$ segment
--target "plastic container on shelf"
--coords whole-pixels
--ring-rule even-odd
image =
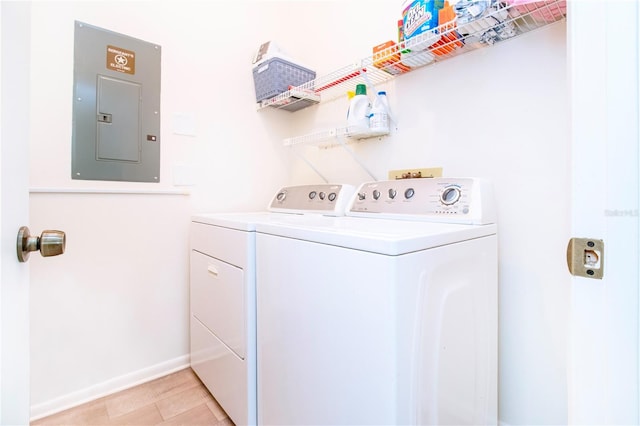
[[[453,54],[457,48],[461,48],[463,44],[459,39],[459,35],[456,29],[456,14],[453,8],[449,3],[449,1],[444,1],[443,6],[438,11],[438,27],[437,32],[441,35],[441,39],[431,46],[430,50],[434,55],[443,56]]]
[[[366,92],[366,84],[358,84],[356,87],[356,94],[350,101],[347,118],[347,132],[348,136],[359,136],[368,133],[369,129],[371,104]]]
[[[390,110],[386,93],[386,91],[379,91],[372,105],[370,117],[370,131],[373,133],[388,133],[390,128]]]
[[[405,63],[401,63],[401,56],[398,50],[397,44],[392,40],[373,46],[373,65],[378,68],[390,74],[395,75],[410,71],[410,67]]]
[[[286,60],[279,57],[273,57],[266,60],[261,61],[253,69],[253,75],[256,98],[256,102],[271,98],[280,94],[286,91],[291,87],[299,86],[316,78],[316,72]]]

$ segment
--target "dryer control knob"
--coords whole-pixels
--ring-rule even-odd
[[[457,187],[447,187],[442,193],[440,198],[442,203],[445,205],[452,205],[456,203],[460,199],[461,195],[460,189]]]
[[[405,190],[404,195],[406,199],[408,199],[412,198],[415,194],[415,190],[413,188],[409,188]]]

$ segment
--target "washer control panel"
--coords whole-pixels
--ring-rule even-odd
[[[346,213],[351,216],[374,217],[419,220],[439,222],[479,224],[495,223],[495,211],[492,186],[488,181],[475,178],[419,178],[409,179],[369,182],[360,185],[353,196]]]
[[[268,208],[269,211],[275,212],[296,213],[300,214],[311,213],[316,213],[334,216],[340,216],[344,215],[348,203],[355,191],[355,186],[344,184],[314,184],[312,185],[303,185],[284,187],[278,190],[274,196]]]

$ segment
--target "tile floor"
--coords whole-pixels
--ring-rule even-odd
[[[90,425],[134,425],[138,426],[149,425],[209,425],[234,426],[232,422],[191,369],[188,368],[169,375],[106,397],[101,398],[71,409],[31,422],[31,426]]]

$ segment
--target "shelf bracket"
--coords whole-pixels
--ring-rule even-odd
[[[295,148],[295,146],[292,146],[294,154],[308,165],[325,183],[329,183],[329,182],[325,176],[304,156],[298,152]]]
[[[348,127],[340,127],[310,134],[294,138],[285,139],[284,145],[291,147],[296,155],[301,159],[327,183],[330,183],[325,176],[302,154],[294,150],[297,145],[309,146],[314,145],[327,148],[341,146],[356,163],[375,181],[379,180],[374,175],[360,159],[352,149],[348,147],[349,141],[368,139],[389,135],[389,131],[370,131],[365,133],[359,132],[355,137],[355,129]],[[333,141],[328,143],[325,141]]]
[[[339,138],[341,137],[337,138],[339,143],[343,148],[361,168],[375,181],[379,181],[374,175],[364,164],[353,151],[347,145],[345,141],[345,138]]]

